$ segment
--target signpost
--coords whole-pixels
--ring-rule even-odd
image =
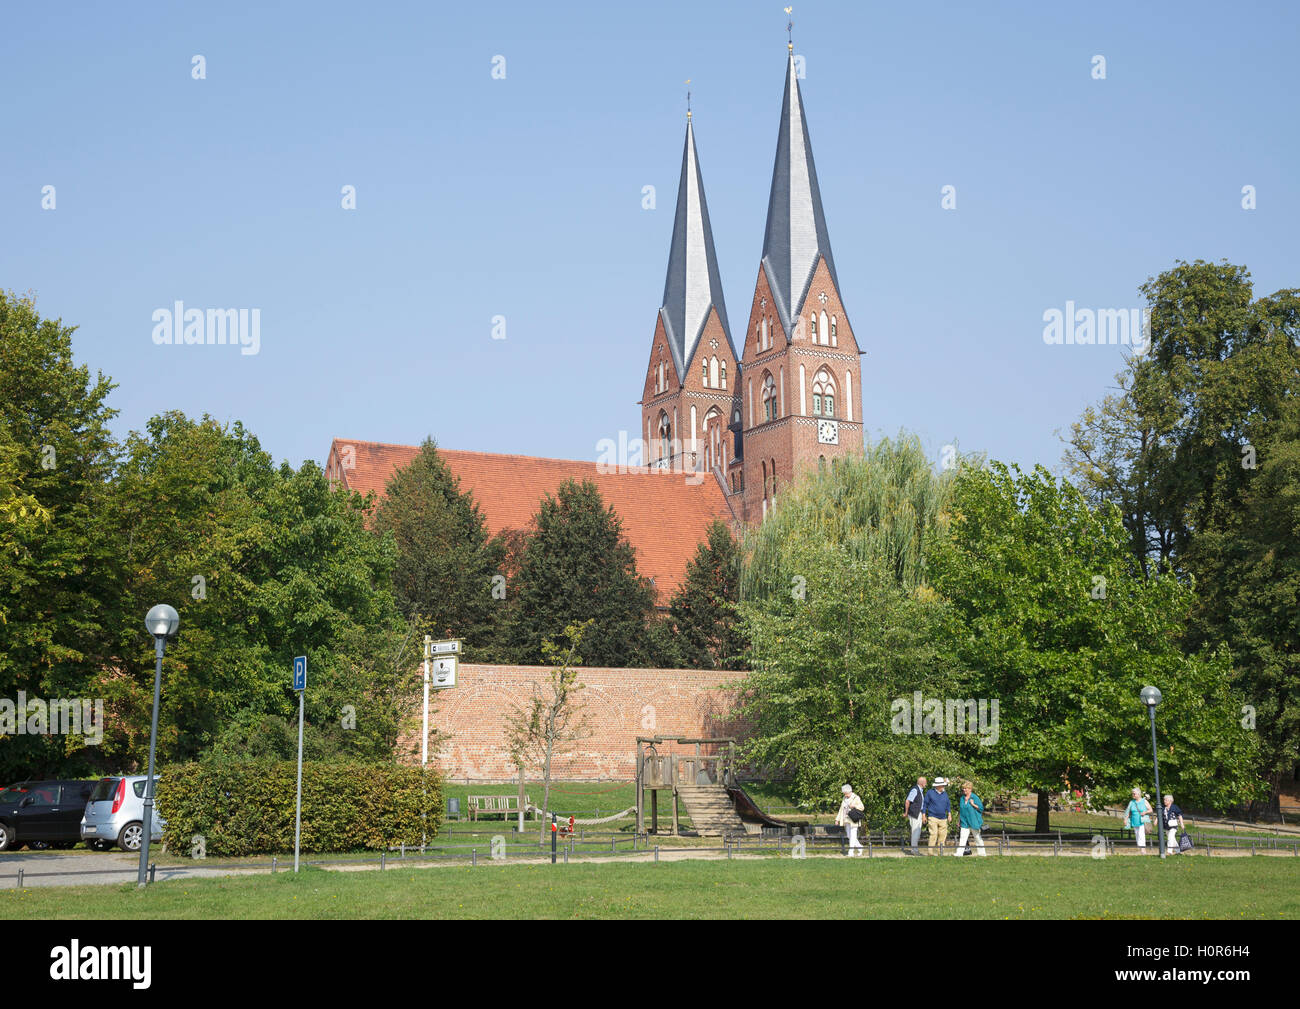
[[[430,660],[433,659],[434,689],[445,689],[455,686],[458,659],[461,652],[461,639],[435,641],[427,634],[424,641],[423,688],[423,717],[421,757],[422,773],[426,770],[428,759],[430,672]],[[422,832],[422,851],[427,838],[427,829]]]
[[[303,720],[307,665],[307,656],[299,656],[294,658],[293,673],[293,686],[299,698],[298,750],[297,765],[297,789],[295,821],[294,873],[299,872],[302,780],[303,732]]]

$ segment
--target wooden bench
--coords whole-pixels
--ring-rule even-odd
[[[467,796],[469,817],[471,821],[477,820],[480,814],[501,814],[507,821],[511,815],[517,815],[520,810],[518,794],[497,794],[495,795],[471,795]],[[532,804],[529,796],[525,795],[525,806]]]

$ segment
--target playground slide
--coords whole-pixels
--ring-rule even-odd
[[[728,787],[727,791],[734,803],[736,811],[743,821],[751,823],[758,823],[766,827],[791,828],[792,824],[772,817],[764,813],[743,788],[737,786]]]

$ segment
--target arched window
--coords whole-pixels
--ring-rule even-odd
[[[776,383],[770,372],[765,372],[762,385],[762,405],[764,421],[770,421],[778,418],[779,412]]]
[[[659,448],[659,459],[669,459],[671,455],[671,443],[672,437],[671,422],[666,412],[661,411],[658,424]]]
[[[761,321],[761,337],[759,347],[760,351],[767,349],[769,334],[769,324],[768,320],[765,316]]]
[[[837,326],[837,320],[835,316],[832,316],[830,320],[830,337],[832,346],[837,346],[837,338],[836,334]]]
[[[762,462],[763,486],[763,499],[766,503],[768,495],[768,473],[766,461]]]
[[[702,360],[702,385],[707,388],[709,385],[709,366],[707,360]]]
[[[827,317],[827,313],[823,310],[820,316],[820,321],[822,340],[824,344],[830,344],[830,331]]]
[[[816,313],[810,315],[811,341],[815,344],[819,342],[818,335],[818,327]]]
[[[709,362],[709,374],[710,378],[709,385],[715,388],[719,387],[719,361],[716,356],[712,356]]]
[[[835,388],[833,380],[829,372],[823,368],[818,371],[814,377],[813,386],[813,411],[815,416],[835,417]]]
[[[705,451],[706,469],[711,470],[721,465],[722,459],[721,421],[722,415],[715,406],[704,417],[702,428],[706,446]]]
[[[723,361],[720,364],[720,388],[727,389],[726,363],[727,362]]]

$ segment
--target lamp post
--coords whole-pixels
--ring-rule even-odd
[[[1166,857],[1165,832],[1162,826],[1159,811],[1162,803],[1159,779],[1158,758],[1155,715],[1156,708],[1162,699],[1161,691],[1153,686],[1145,686],[1140,692],[1140,698],[1147,707],[1149,713],[1151,726],[1156,795],[1155,800],[1156,804],[1155,825],[1158,835],[1160,854],[1162,859]]]
[[[179,624],[179,616],[174,608],[165,604],[158,604],[149,609],[145,620],[146,628],[155,640],[156,665],[147,776],[144,799],[143,826],[137,884],[143,888],[147,881],[147,869],[152,826],[152,817],[154,801],[154,772],[162,664],[166,639],[175,637]]]

